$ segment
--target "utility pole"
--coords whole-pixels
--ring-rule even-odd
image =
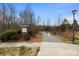
[[[56,32],[60,33],[60,18],[61,14],[59,14],[58,17],[58,31]]]
[[[72,39],[72,43],[74,43],[75,39],[75,29],[74,31],[75,27],[74,29],[74,23],[75,17],[77,10],[73,10],[72,12],[73,16],[73,23],[72,28],[73,26],[72,31],[73,35]]]

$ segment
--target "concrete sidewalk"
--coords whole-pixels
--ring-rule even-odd
[[[32,46],[30,47],[35,46],[39,47],[41,44],[42,43],[34,43],[22,42],[16,42],[12,43],[0,43],[0,47],[14,47],[27,46]]]
[[[0,47],[16,47],[25,46],[34,47],[32,46],[36,47],[34,46],[39,47],[40,47],[40,51],[38,52],[38,56],[67,56],[65,55],[70,56],[76,55],[74,56],[79,55],[79,45],[70,44],[64,43],[59,43],[53,42],[49,42],[35,43],[31,43],[23,42],[19,42],[17,43],[4,43],[0,44]]]

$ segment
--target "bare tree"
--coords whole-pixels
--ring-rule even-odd
[[[6,20],[7,22],[6,17],[6,8],[4,3],[2,3],[2,9],[1,13],[2,11],[2,16],[1,27],[2,30],[5,30],[6,26]]]
[[[49,24],[49,18],[47,21],[47,28],[49,32],[50,28],[50,24],[49,26],[50,22]]]
[[[28,25],[34,23],[35,23],[35,18],[33,17],[35,17],[33,12],[30,6],[28,4],[27,6],[29,7],[24,8],[26,9],[20,12],[20,17],[23,23],[24,24]]]
[[[20,18],[23,23],[21,24],[28,25],[28,31],[31,35],[35,35],[35,32],[36,34],[38,30],[36,22],[36,19],[33,11],[29,5],[27,5],[27,6],[24,10],[20,12]]]
[[[14,4],[10,4],[6,6],[7,5],[3,3],[2,6],[2,10],[0,11],[1,15],[2,18],[0,19],[1,27],[2,30],[12,29],[16,27],[17,25],[17,20],[16,22],[17,16],[15,14],[15,9],[13,5]],[[8,9],[7,10],[7,8],[8,8]]]
[[[7,26],[11,28],[14,27],[16,25],[15,18],[16,20],[15,9],[13,5],[13,4],[11,4],[9,5],[10,13],[8,21],[8,25],[10,26]]]

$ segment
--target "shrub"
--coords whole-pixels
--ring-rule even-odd
[[[0,36],[0,40],[3,42],[11,40],[16,40],[20,38],[20,31],[18,30],[8,30],[6,31],[1,33]]]
[[[20,55],[24,55],[25,53],[26,46],[25,48],[25,46],[21,46],[20,49]]]
[[[23,33],[22,38],[27,41],[31,38],[31,35],[27,33]]]
[[[40,47],[37,47],[36,53],[35,55],[36,57],[39,51],[40,51]]]
[[[23,55],[25,55],[26,52],[30,50],[31,50],[31,48],[23,46],[21,46],[20,49],[20,56]]]
[[[33,25],[35,24],[30,24],[28,28],[28,34],[32,36],[35,36],[38,32],[39,31],[37,26]]]

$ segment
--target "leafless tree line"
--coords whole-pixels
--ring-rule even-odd
[[[12,28],[13,26],[15,26],[16,23],[15,20],[16,20],[15,9],[11,3],[8,8],[7,8],[6,4],[3,3],[1,9],[0,9],[0,29],[2,31],[3,30],[9,29]],[[9,9],[8,9],[9,8]]]
[[[36,20],[34,13],[32,9],[29,5],[26,5],[26,8],[23,10],[18,14],[19,16],[18,18],[16,14],[16,9],[13,4],[6,5],[5,3],[0,4],[2,5],[1,9],[0,10],[0,31],[3,31],[9,29],[15,29],[20,28],[20,25],[23,24],[30,26],[33,26],[31,27],[36,26],[37,22],[36,24],[37,20],[37,18]]]

